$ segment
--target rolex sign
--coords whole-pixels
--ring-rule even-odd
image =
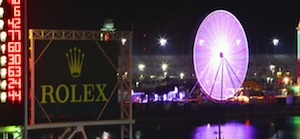
[[[106,42],[84,41],[52,41],[51,43],[43,41],[37,41],[35,45],[35,91],[36,100],[35,105],[36,119],[45,115],[70,117],[77,120],[95,120],[98,114],[105,108],[104,113],[109,116],[119,112],[119,105],[117,102],[117,94],[114,89],[117,83],[117,73],[119,42]]]

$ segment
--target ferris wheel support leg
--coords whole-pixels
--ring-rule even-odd
[[[189,98],[194,91],[197,85],[198,85],[198,81],[197,80],[193,87],[189,93],[187,98]]]

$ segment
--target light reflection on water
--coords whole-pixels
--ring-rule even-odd
[[[252,125],[248,125],[244,123],[232,122],[226,122],[228,123],[220,124],[211,124],[209,123],[205,125],[197,127],[195,130],[194,135],[194,139],[255,139],[255,129]]]
[[[194,131],[193,139],[300,139],[300,116],[286,116],[282,117],[271,118],[265,117],[261,119],[253,118],[251,123],[250,119],[246,119],[244,123],[240,121],[228,121],[222,124],[212,124],[208,123],[204,125],[196,127]],[[259,122],[255,122],[256,119]]]
[[[173,125],[172,123],[155,125],[139,125],[135,131],[135,139],[154,139],[152,138],[161,139],[171,138],[174,139],[300,139],[300,116],[273,116],[269,116],[255,117],[243,119],[235,120],[229,120],[219,124],[217,122],[211,123],[200,123],[194,122],[182,124]]]
[[[300,117],[298,116],[290,116],[288,117],[287,117],[284,123],[281,127],[279,125],[278,131],[269,139],[299,139],[300,137]]]

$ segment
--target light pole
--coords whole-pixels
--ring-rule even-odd
[[[168,41],[164,38],[160,38],[159,42],[161,47],[162,47],[162,53],[164,53],[164,47],[166,46],[167,42]]]
[[[277,47],[279,43],[279,39],[275,38],[274,38],[272,42],[274,46],[275,53],[276,55],[276,47]]]
[[[166,63],[163,63],[161,66],[163,73],[165,79],[167,75],[167,71],[168,65]]]
[[[145,65],[144,64],[140,64],[139,63],[138,68],[141,73],[141,76],[140,74],[139,79],[143,79],[144,77],[143,72],[145,68]]]

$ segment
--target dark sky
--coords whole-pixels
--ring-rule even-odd
[[[300,0],[146,0],[68,0],[28,0],[29,16],[29,28],[38,29],[56,29],[97,30],[101,28],[105,19],[110,18],[114,18],[115,28],[119,31],[127,31],[133,29],[134,37],[133,44],[134,52],[139,53],[145,46],[150,53],[158,53],[158,38],[165,37],[169,40],[165,51],[169,53],[189,53],[192,51],[194,38],[196,31],[202,20],[211,12],[218,9],[222,9],[227,10],[235,15],[240,21],[246,33],[249,44],[250,53],[269,53],[274,52],[274,48],[271,43],[273,38],[276,37],[281,41],[276,51],[281,52],[294,54],[296,49],[296,27],[300,18]],[[143,34],[147,34],[147,38],[143,38]]]

